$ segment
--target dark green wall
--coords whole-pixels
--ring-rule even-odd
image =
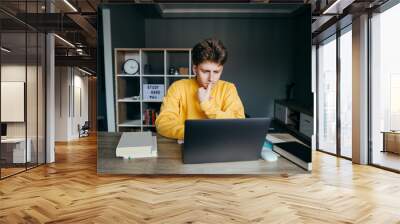
[[[98,130],[103,131],[107,130],[107,119],[105,93],[106,95],[105,86],[104,60],[103,38],[102,15],[102,9],[110,9],[112,35],[111,36],[113,61],[114,59],[114,48],[140,48],[145,46],[145,36],[144,34],[145,30],[144,15],[143,8],[132,5],[103,5],[99,7],[98,24],[98,39],[97,82],[97,92],[98,106],[97,110],[98,124]],[[113,62],[113,71],[115,70]],[[110,76],[114,74],[106,74]]]
[[[112,42],[113,48],[122,47],[192,48],[198,41],[210,37],[221,39],[227,47],[229,53],[228,60],[224,68],[222,79],[235,83],[245,107],[247,113],[254,117],[261,116],[273,116],[273,100],[282,99],[286,97],[286,85],[295,81],[293,98],[301,104],[312,106],[311,79],[311,12],[309,7],[300,8],[296,16],[261,18],[162,18],[154,14],[154,10],[149,10],[148,6],[138,5],[109,5],[111,12],[112,34]],[[99,96],[99,106],[103,105],[104,96]]]
[[[294,34],[293,43],[294,49],[293,71],[293,75],[295,84],[293,93],[294,100],[308,108],[312,111],[313,105],[313,97],[311,89],[312,88],[311,53],[312,50],[311,45],[311,12],[309,8],[303,8],[293,19],[293,30]]]
[[[205,38],[212,37],[222,40],[228,50],[228,60],[224,67],[222,79],[235,83],[237,87],[247,113],[253,116],[273,116],[273,103],[274,99],[280,99],[285,97],[285,85],[292,80],[292,67],[294,55],[292,43],[292,38],[293,32],[291,28],[291,20],[286,18],[265,18],[263,19],[146,19],[146,47],[167,47],[191,48],[198,42]]]

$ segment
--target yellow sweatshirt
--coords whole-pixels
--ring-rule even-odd
[[[214,85],[211,91],[211,99],[202,103],[198,100],[198,93],[199,85],[195,79],[185,79],[174,82],[169,88],[167,94],[164,98],[160,113],[156,120],[156,128],[158,133],[166,137],[177,139],[184,139],[184,123],[186,119],[210,119],[233,118],[244,118],[244,108],[234,84],[220,80]]]

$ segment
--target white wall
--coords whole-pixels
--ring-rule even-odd
[[[67,141],[79,138],[78,137],[78,124],[83,125],[88,119],[88,78],[76,68],[68,67],[56,67],[55,100],[55,124],[56,128],[55,137],[55,141]],[[79,108],[81,105],[81,113]]]
[[[72,128],[71,132],[72,138],[77,138],[79,137],[78,128],[77,129],[78,124],[83,125],[85,121],[88,121],[88,77],[86,76],[80,76],[83,74],[79,72],[78,75],[76,74],[77,70],[75,68],[74,82],[73,84],[74,88],[73,95],[74,102],[72,103],[74,106],[72,109],[72,117],[73,117],[71,126]]]
[[[25,65],[12,64],[14,65],[8,64],[10,65],[2,65],[1,68],[1,81],[18,81],[25,82],[26,69]],[[7,123],[7,137],[25,137],[25,122],[10,122],[12,123]],[[7,108],[1,108],[1,110],[7,110]],[[28,66],[28,70],[32,69]]]
[[[26,82],[26,71],[29,75],[32,74],[36,74],[36,67],[32,66],[28,66],[15,64],[7,64],[1,66],[1,81],[10,81]],[[7,122],[7,137],[25,137],[25,130],[26,122]],[[27,88],[27,98],[28,96],[27,102],[29,106],[36,108],[36,88]],[[32,113],[29,109],[27,116],[28,120],[28,138],[30,134],[30,130],[36,130],[36,113]],[[29,79],[29,85],[36,85],[36,80]],[[1,108],[1,110],[6,110],[10,108]],[[29,105],[34,101],[35,105]]]
[[[68,141],[68,123],[69,112],[68,110],[69,106],[68,99],[69,101],[68,91],[69,93],[68,87],[70,82],[69,71],[68,67],[56,67],[55,70],[55,141]]]
[[[39,163],[44,163],[45,155],[44,157],[45,143],[44,135],[45,137],[45,118],[44,114],[45,106],[44,74],[41,66],[36,66],[13,63],[14,64],[9,63],[1,65],[1,81],[10,82],[24,82],[26,86],[26,98],[24,104],[20,109],[22,114],[26,112],[26,119],[22,122],[7,122],[7,137],[12,138],[24,138],[26,135],[29,140],[32,158],[35,163],[37,158]],[[13,113],[13,108],[7,107],[1,108],[3,113]],[[7,96],[2,95],[2,98]]]

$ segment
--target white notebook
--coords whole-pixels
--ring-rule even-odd
[[[124,132],[121,137],[118,145],[116,151],[116,157],[122,157],[128,159],[140,158],[153,157],[157,157],[157,140],[156,136],[152,136],[151,132]]]

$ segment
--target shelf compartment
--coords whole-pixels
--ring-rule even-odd
[[[118,101],[120,99],[124,99],[135,96],[140,96],[140,79],[135,79],[123,77],[117,77],[116,81],[117,83],[117,87],[118,87],[116,92]]]
[[[133,59],[137,61],[139,64],[140,66],[140,50],[138,49],[132,49],[120,48],[116,48],[114,49],[115,65],[115,74],[124,75],[128,75],[123,72],[123,65],[125,61],[129,59]],[[141,69],[139,66],[139,73]]]
[[[141,103],[128,102],[126,103],[118,103],[118,107],[117,105],[118,111],[118,126],[127,127],[136,126],[140,126],[141,124]]]
[[[154,77],[150,78],[146,77],[143,77],[142,82],[142,91],[143,101],[161,101],[165,94],[165,78],[163,77]],[[154,87],[159,89],[154,89],[154,91],[156,91],[160,94],[154,93],[153,95],[153,89],[147,89],[150,87],[147,85],[158,85]],[[151,96],[158,96],[155,98],[148,98]]]
[[[190,53],[191,49],[169,49],[167,50],[166,51],[166,74],[169,75],[173,75],[176,73],[172,71],[171,72],[171,67],[175,68],[175,69],[179,74],[180,75],[185,75],[189,76],[191,73],[191,55]]]
[[[142,49],[141,72],[142,75],[147,75],[145,76],[152,75],[163,75],[165,74],[165,70],[164,57],[165,51],[160,49]]]
[[[155,121],[159,113],[160,109],[160,103],[158,102],[146,102],[148,103],[143,103],[142,107],[143,109],[143,127],[154,127],[155,123]],[[146,114],[147,110],[148,112],[147,117]],[[146,118],[148,119],[146,123]]]

